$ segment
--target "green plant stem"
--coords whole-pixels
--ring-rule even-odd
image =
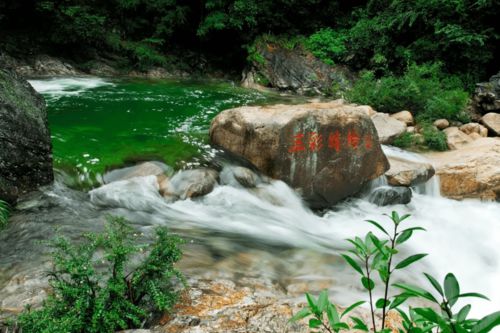
[[[321,321],[323,326],[329,333],[333,333],[332,330],[327,326],[329,325],[326,325],[323,321],[322,319]]]
[[[374,309],[373,306],[373,302],[372,291],[369,289],[368,288],[369,296],[370,306],[372,322],[373,327],[373,331],[376,332],[375,317]],[[370,280],[370,273],[369,266],[368,262],[369,258],[368,255],[365,259],[365,266],[368,280]]]
[[[395,222],[394,227],[394,234],[392,238],[391,239],[391,252],[388,263],[387,270],[387,280],[385,283],[384,301],[384,305],[382,311],[382,324],[381,329],[382,331],[385,327],[385,321],[387,313],[386,313],[388,294],[391,273],[391,269],[393,254],[392,250],[394,250],[396,241],[397,231],[397,226],[398,226]]]
[[[450,308],[449,309],[448,302],[446,301],[444,301],[442,308],[443,308],[447,315],[450,321],[450,325],[452,330],[452,333],[457,333],[456,330],[455,326],[452,321],[453,317],[453,315]]]

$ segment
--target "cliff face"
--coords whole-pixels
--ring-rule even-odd
[[[52,182],[53,178],[52,163],[52,151],[50,133],[47,122],[47,114],[43,98],[30,85],[26,80],[19,76],[3,61],[0,54],[0,199],[14,202],[20,195]]]

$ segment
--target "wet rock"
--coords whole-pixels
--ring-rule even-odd
[[[0,195],[0,199],[14,202],[19,195],[36,189],[40,186],[53,182],[52,157],[52,150],[50,134],[47,122],[47,114],[44,99],[31,87],[29,83],[3,64],[0,58]]]
[[[163,200],[159,193],[159,184],[156,176],[148,176],[144,177],[136,177],[126,180],[116,181],[102,186],[89,192],[91,202],[97,205],[107,207],[122,207],[130,209],[128,210],[147,211],[152,211],[151,203],[157,200]]]
[[[370,195],[368,199],[370,202],[375,204],[379,206],[383,206],[399,204],[408,204],[411,200],[412,196],[412,192],[410,188],[403,186],[392,187],[390,186],[383,186],[375,189]]]
[[[500,113],[494,113],[490,112],[492,113],[488,113],[481,118],[481,123],[485,125],[494,135],[499,136],[500,136]]]
[[[241,186],[247,188],[255,188],[259,184],[263,182],[261,177],[253,171],[247,168],[238,166],[226,166],[222,171],[220,175],[221,184],[226,185],[237,186]]]
[[[173,174],[173,168],[161,162],[153,161],[149,162],[144,162],[134,166],[124,168],[116,169],[106,173],[103,177],[104,183],[110,183],[116,181],[130,179],[136,177],[143,177],[152,175],[157,176],[164,174],[171,175]]]
[[[257,46],[257,50],[263,61],[253,62],[253,70],[255,74],[252,81],[265,85],[282,90],[291,91],[296,93],[308,95],[327,94],[335,93],[337,91],[332,91],[332,86],[338,91],[342,91],[350,88],[352,84],[353,76],[346,66],[334,66],[328,65],[316,58],[314,55],[300,47],[290,50],[271,42],[262,42]],[[260,80],[256,79],[255,76],[262,76]],[[267,84],[262,84],[263,80]]]
[[[413,186],[427,182],[430,178],[434,176],[435,171],[432,165],[428,163],[421,163],[400,158],[394,157],[389,157],[390,169],[385,174],[390,185],[397,186]]]
[[[390,115],[390,117],[405,123],[407,126],[411,126],[414,125],[414,121],[413,116],[410,111],[401,111]]]
[[[437,119],[439,120],[435,120],[433,124],[435,126],[439,129],[442,130],[448,128],[450,126],[450,122],[446,119]]]
[[[448,147],[450,150],[454,150],[458,149],[474,140],[466,134],[464,132],[460,131],[458,127],[449,127],[444,130],[445,135],[446,133]]]
[[[383,113],[378,113],[371,117],[373,122],[375,126],[379,137],[380,143],[385,144],[391,144],[397,137],[406,132],[407,127],[405,123],[401,121],[391,117],[387,114]]]
[[[308,203],[315,208],[327,207],[345,198],[358,192],[367,181],[374,179],[388,170],[388,162],[381,149],[375,127],[366,113],[355,106],[335,103],[315,103],[290,106],[280,105],[261,107],[244,107],[223,111],[211,123],[210,136],[212,143],[247,159],[266,175],[276,179],[280,179],[299,191]]]
[[[463,132],[468,135],[475,133],[482,137],[487,137],[488,132],[487,128],[478,123],[468,123],[459,127],[459,129]]]
[[[189,198],[193,198],[203,196],[211,192],[217,184],[219,176],[218,172],[214,170],[206,168],[199,168],[201,169],[186,170],[176,173],[173,177],[169,179],[162,190],[161,194],[167,198],[179,199],[184,200]]]
[[[440,179],[442,195],[455,199],[472,198],[477,198],[493,200],[500,198],[500,174],[498,166],[500,163],[500,139],[496,138],[481,138],[457,150],[439,153],[433,153],[426,155],[432,162]]]

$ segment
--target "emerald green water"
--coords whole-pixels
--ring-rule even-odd
[[[290,99],[237,87],[228,82],[188,81],[160,81],[123,79],[117,80],[105,80],[97,78],[57,78],[51,79],[30,81],[35,88],[44,95],[48,105],[49,123],[52,135],[55,169],[64,170],[66,174],[77,175],[80,181],[92,180],[110,168],[140,160],[159,160],[175,167],[181,162],[203,154],[207,147],[208,132],[210,121],[216,114],[225,109],[243,105],[288,102]]]

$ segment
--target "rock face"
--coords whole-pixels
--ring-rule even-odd
[[[47,122],[47,114],[43,98],[30,86],[28,82],[3,65],[0,58],[0,194],[0,198],[12,202],[20,195],[41,186],[52,182],[53,178],[51,147],[51,140]]]
[[[395,157],[389,157],[390,169],[385,174],[389,184],[395,186],[413,186],[424,183],[434,176],[435,171],[432,165],[428,163],[421,163]]]
[[[392,187],[390,186],[384,186],[375,189],[370,195],[368,199],[370,202],[375,204],[379,206],[383,206],[399,204],[407,204],[411,201],[412,195],[411,189],[407,187],[401,186]]]
[[[497,136],[500,136],[500,113],[494,113],[492,112],[485,115],[481,118],[481,122],[494,134]]]
[[[479,114],[485,114],[491,112],[500,112],[500,72],[490,78],[489,82],[485,82],[477,84],[476,89],[474,93],[472,106],[475,112]]]
[[[254,75],[243,75],[247,80],[243,80],[243,84],[255,82],[261,84],[265,81],[271,87],[307,95],[332,93],[332,87],[341,91],[351,86],[353,75],[349,72],[347,68],[340,66],[331,66],[324,63],[311,54],[300,47],[290,50],[282,47],[274,43],[267,43],[263,42],[258,45],[257,50],[261,61],[255,61],[253,64],[257,77]],[[264,80],[258,78],[259,74]]]
[[[500,170],[497,165],[500,165],[500,139],[496,138],[480,138],[462,148],[457,150],[439,153],[432,153],[427,155],[435,167],[437,175],[440,176],[441,188],[442,195],[452,198],[458,199],[469,198],[477,198],[495,200],[500,200]]]
[[[307,202],[314,208],[327,207],[359,191],[366,182],[383,174],[388,168],[388,162],[381,149],[374,125],[364,110],[360,110],[356,106],[343,104],[339,101],[330,103],[315,103],[291,106],[279,105],[263,107],[244,107],[223,111],[212,121],[210,132],[210,138],[212,143],[247,159],[266,175],[284,181],[299,191]]]
[[[388,115],[384,113],[378,113],[372,116],[372,120],[376,128],[379,137],[380,143],[385,144],[389,144],[393,142],[395,138],[406,132],[407,127],[405,123]]]

